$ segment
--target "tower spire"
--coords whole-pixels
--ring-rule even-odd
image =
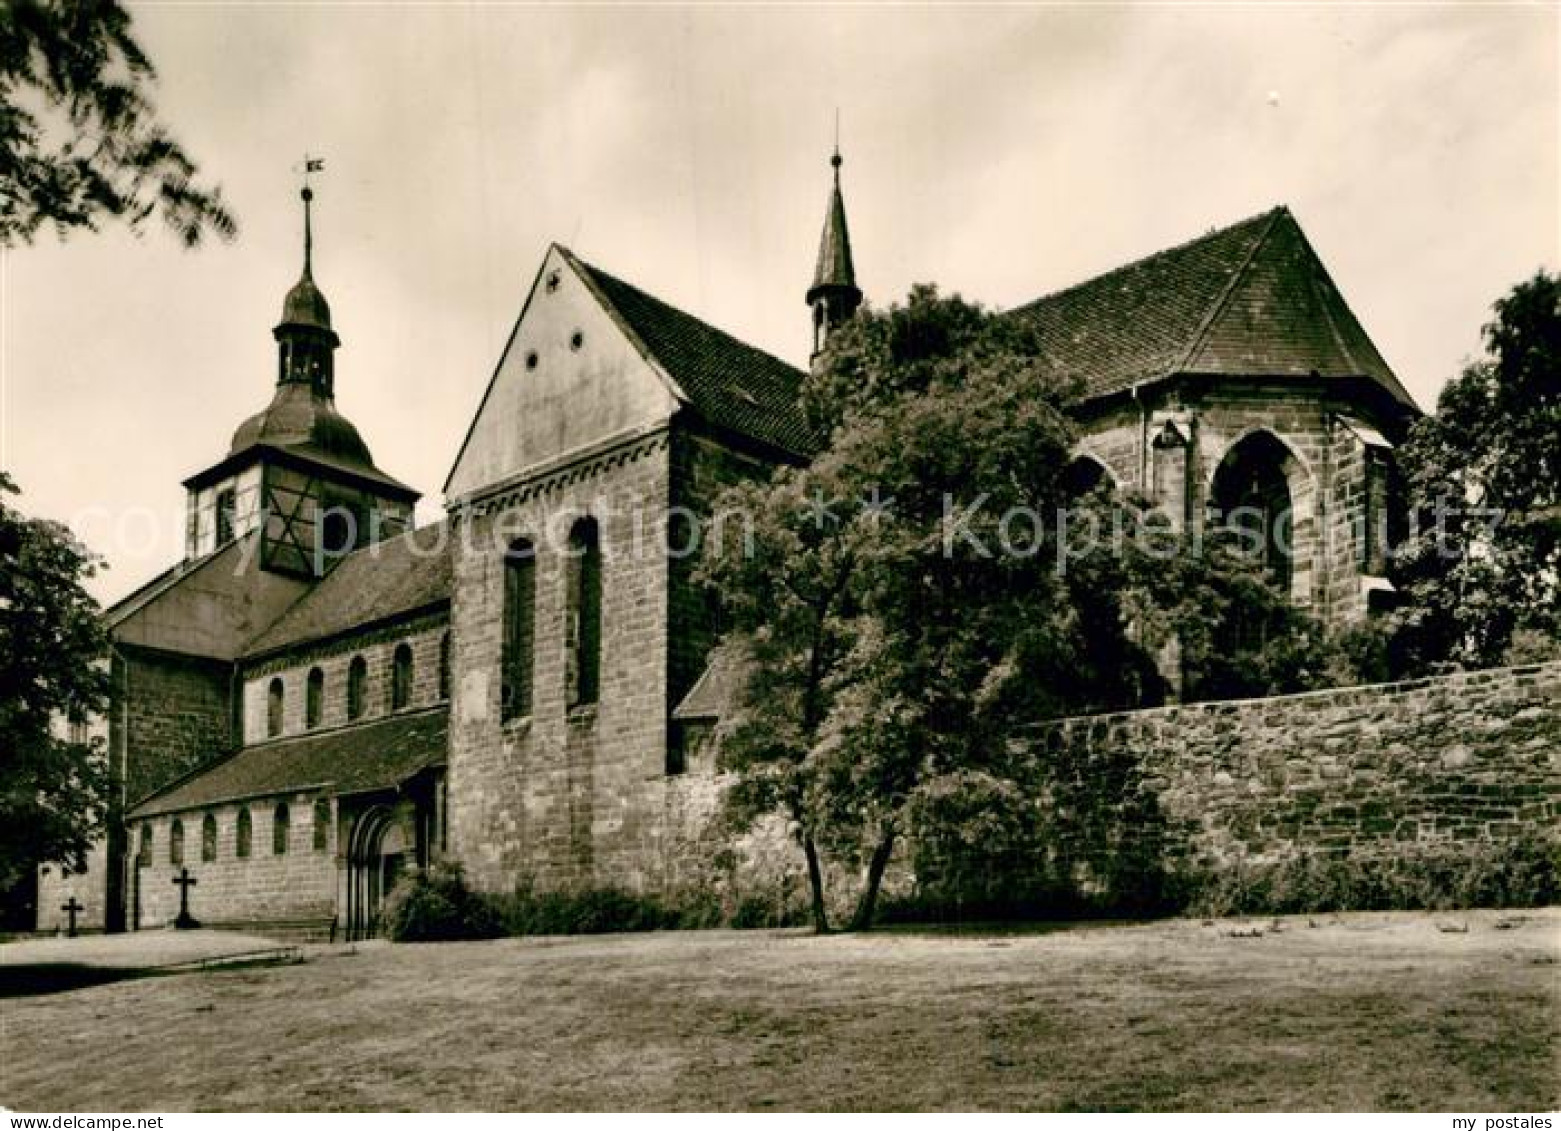
[[[852,316],[859,307],[863,296],[857,285],[839,173],[843,162],[839,147],[839,127],[837,110],[835,146],[830,160],[833,178],[813,281],[805,300],[813,312],[813,357],[821,353],[833,331]]]
[[[323,159],[306,156],[301,167],[304,183],[300,191],[304,214],[304,252],[302,275],[284,299],[282,317],[273,332],[279,346],[278,385],[306,385],[314,394],[329,398],[334,394],[333,352],[341,342],[332,327],[329,305],[312,276],[312,203],[314,195],[308,176],[323,170]]]
[[[312,226],[311,219],[313,192],[311,188],[306,184],[302,189],[300,194],[304,204],[304,264],[303,271],[304,277],[312,278]]]

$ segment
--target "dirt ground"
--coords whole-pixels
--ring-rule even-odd
[[[1561,908],[1535,912],[1349,915],[1262,922],[1194,921],[1005,932],[899,932],[819,938],[797,932],[703,932],[414,946],[378,944],[307,950],[304,964],[150,977],[0,1002],[0,1105],[20,1110],[345,1109],[1232,1109],[1553,1110],[1561,1104]]]

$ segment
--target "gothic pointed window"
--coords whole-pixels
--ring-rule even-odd
[[[355,720],[361,717],[364,711],[367,669],[366,662],[362,656],[355,656],[349,666],[347,685],[347,713],[349,720]]]
[[[306,688],[306,725],[310,730],[319,727],[322,723],[324,699],[324,672],[317,666],[309,672]]]
[[[184,862],[184,829],[182,820],[175,818],[171,825],[169,847],[169,864],[180,867]]]
[[[511,719],[529,716],[532,709],[535,592],[536,588],[536,558],[534,545],[527,539],[518,539],[510,545],[504,557],[504,609],[501,693],[503,718]]]
[[[279,803],[275,808],[273,815],[273,854],[279,856],[287,853],[289,845],[290,821],[290,812],[287,803]]]
[[[202,827],[202,839],[201,858],[202,862],[209,863],[216,860],[217,852],[217,829],[216,820],[213,814],[208,813],[203,816]]]
[[[242,859],[250,858],[252,845],[252,817],[249,809],[245,807],[240,809],[237,817],[235,831],[235,856]]]
[[[600,677],[602,570],[599,529],[595,520],[588,517],[577,522],[571,532],[566,572],[567,580],[566,607],[566,699],[569,709],[594,704],[598,700]]]
[[[413,673],[413,655],[410,646],[402,642],[395,648],[392,663],[391,698],[391,710],[401,710],[407,707],[411,700]]]
[[[266,732],[269,737],[278,737],[282,733],[285,698],[284,682],[280,677],[275,677],[269,684],[267,698]]]
[[[1269,432],[1255,432],[1233,446],[1217,468],[1211,488],[1211,502],[1217,522],[1231,534],[1235,549],[1259,564],[1280,592],[1289,592],[1293,570],[1294,517],[1287,471],[1294,458],[1282,442]]]

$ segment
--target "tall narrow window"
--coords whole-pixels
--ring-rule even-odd
[[[208,813],[203,816],[202,827],[202,839],[201,856],[202,862],[210,863],[216,860],[217,850],[217,831],[216,820],[213,814]]]
[[[321,725],[323,715],[324,693],[324,672],[319,668],[312,668],[308,675],[306,693],[306,726],[311,729]]]
[[[536,549],[530,541],[522,539],[511,544],[504,559],[504,627],[501,689],[503,716],[507,719],[528,716],[532,709]]]
[[[250,857],[252,844],[252,819],[249,808],[240,808],[237,818],[235,832],[235,855],[242,860]]]
[[[567,571],[568,583],[566,599],[566,701],[570,708],[596,703],[599,691],[601,624],[601,583],[602,571],[599,532],[595,519],[585,518],[575,524],[570,536]]]
[[[325,798],[320,798],[315,801],[313,808],[313,847],[316,852],[323,852],[328,848],[331,817],[331,810],[330,801]]]
[[[391,697],[391,706],[393,710],[401,710],[409,705],[411,698],[413,671],[413,656],[411,648],[407,643],[401,643],[394,649],[392,664]]]
[[[217,546],[224,545],[233,538],[236,508],[236,497],[233,489],[226,489],[218,492],[215,503],[215,541]]]
[[[448,700],[450,695],[451,675],[451,639],[450,634],[447,630],[441,637],[439,646],[438,669],[438,695],[441,700]]]
[[[169,853],[169,864],[180,867],[184,862],[184,828],[181,819],[175,818],[172,823],[170,832]]]
[[[154,831],[151,823],[142,824],[137,864],[149,867],[152,863],[152,856],[154,844]]]
[[[286,803],[279,803],[275,808],[273,816],[273,855],[283,855],[287,853],[289,845],[290,821],[290,811]]]
[[[355,720],[361,717],[364,709],[366,677],[366,662],[362,656],[355,656],[349,665],[347,695],[347,712],[349,720]]]
[[[283,680],[279,676],[270,682],[267,698],[267,735],[275,738],[282,733],[285,696]]]

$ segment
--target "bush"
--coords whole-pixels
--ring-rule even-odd
[[[1561,843],[1536,836],[1489,844],[1463,843],[1425,847],[1408,857],[1371,857],[1302,855],[1274,864],[1240,866],[1184,878],[1188,913],[1209,916],[1285,914],[1378,910],[1445,910],[1454,908],[1543,906],[1561,900]]]
[[[488,898],[467,888],[460,865],[440,864],[427,869],[417,869],[403,876],[386,899],[383,914],[385,932],[392,940],[407,942],[449,941],[494,938],[504,933],[500,920]]]
[[[506,933],[516,935],[589,934],[657,930],[680,926],[680,916],[654,897],[639,895],[615,888],[594,888],[537,892],[527,880],[519,885],[514,892],[495,901]]]

